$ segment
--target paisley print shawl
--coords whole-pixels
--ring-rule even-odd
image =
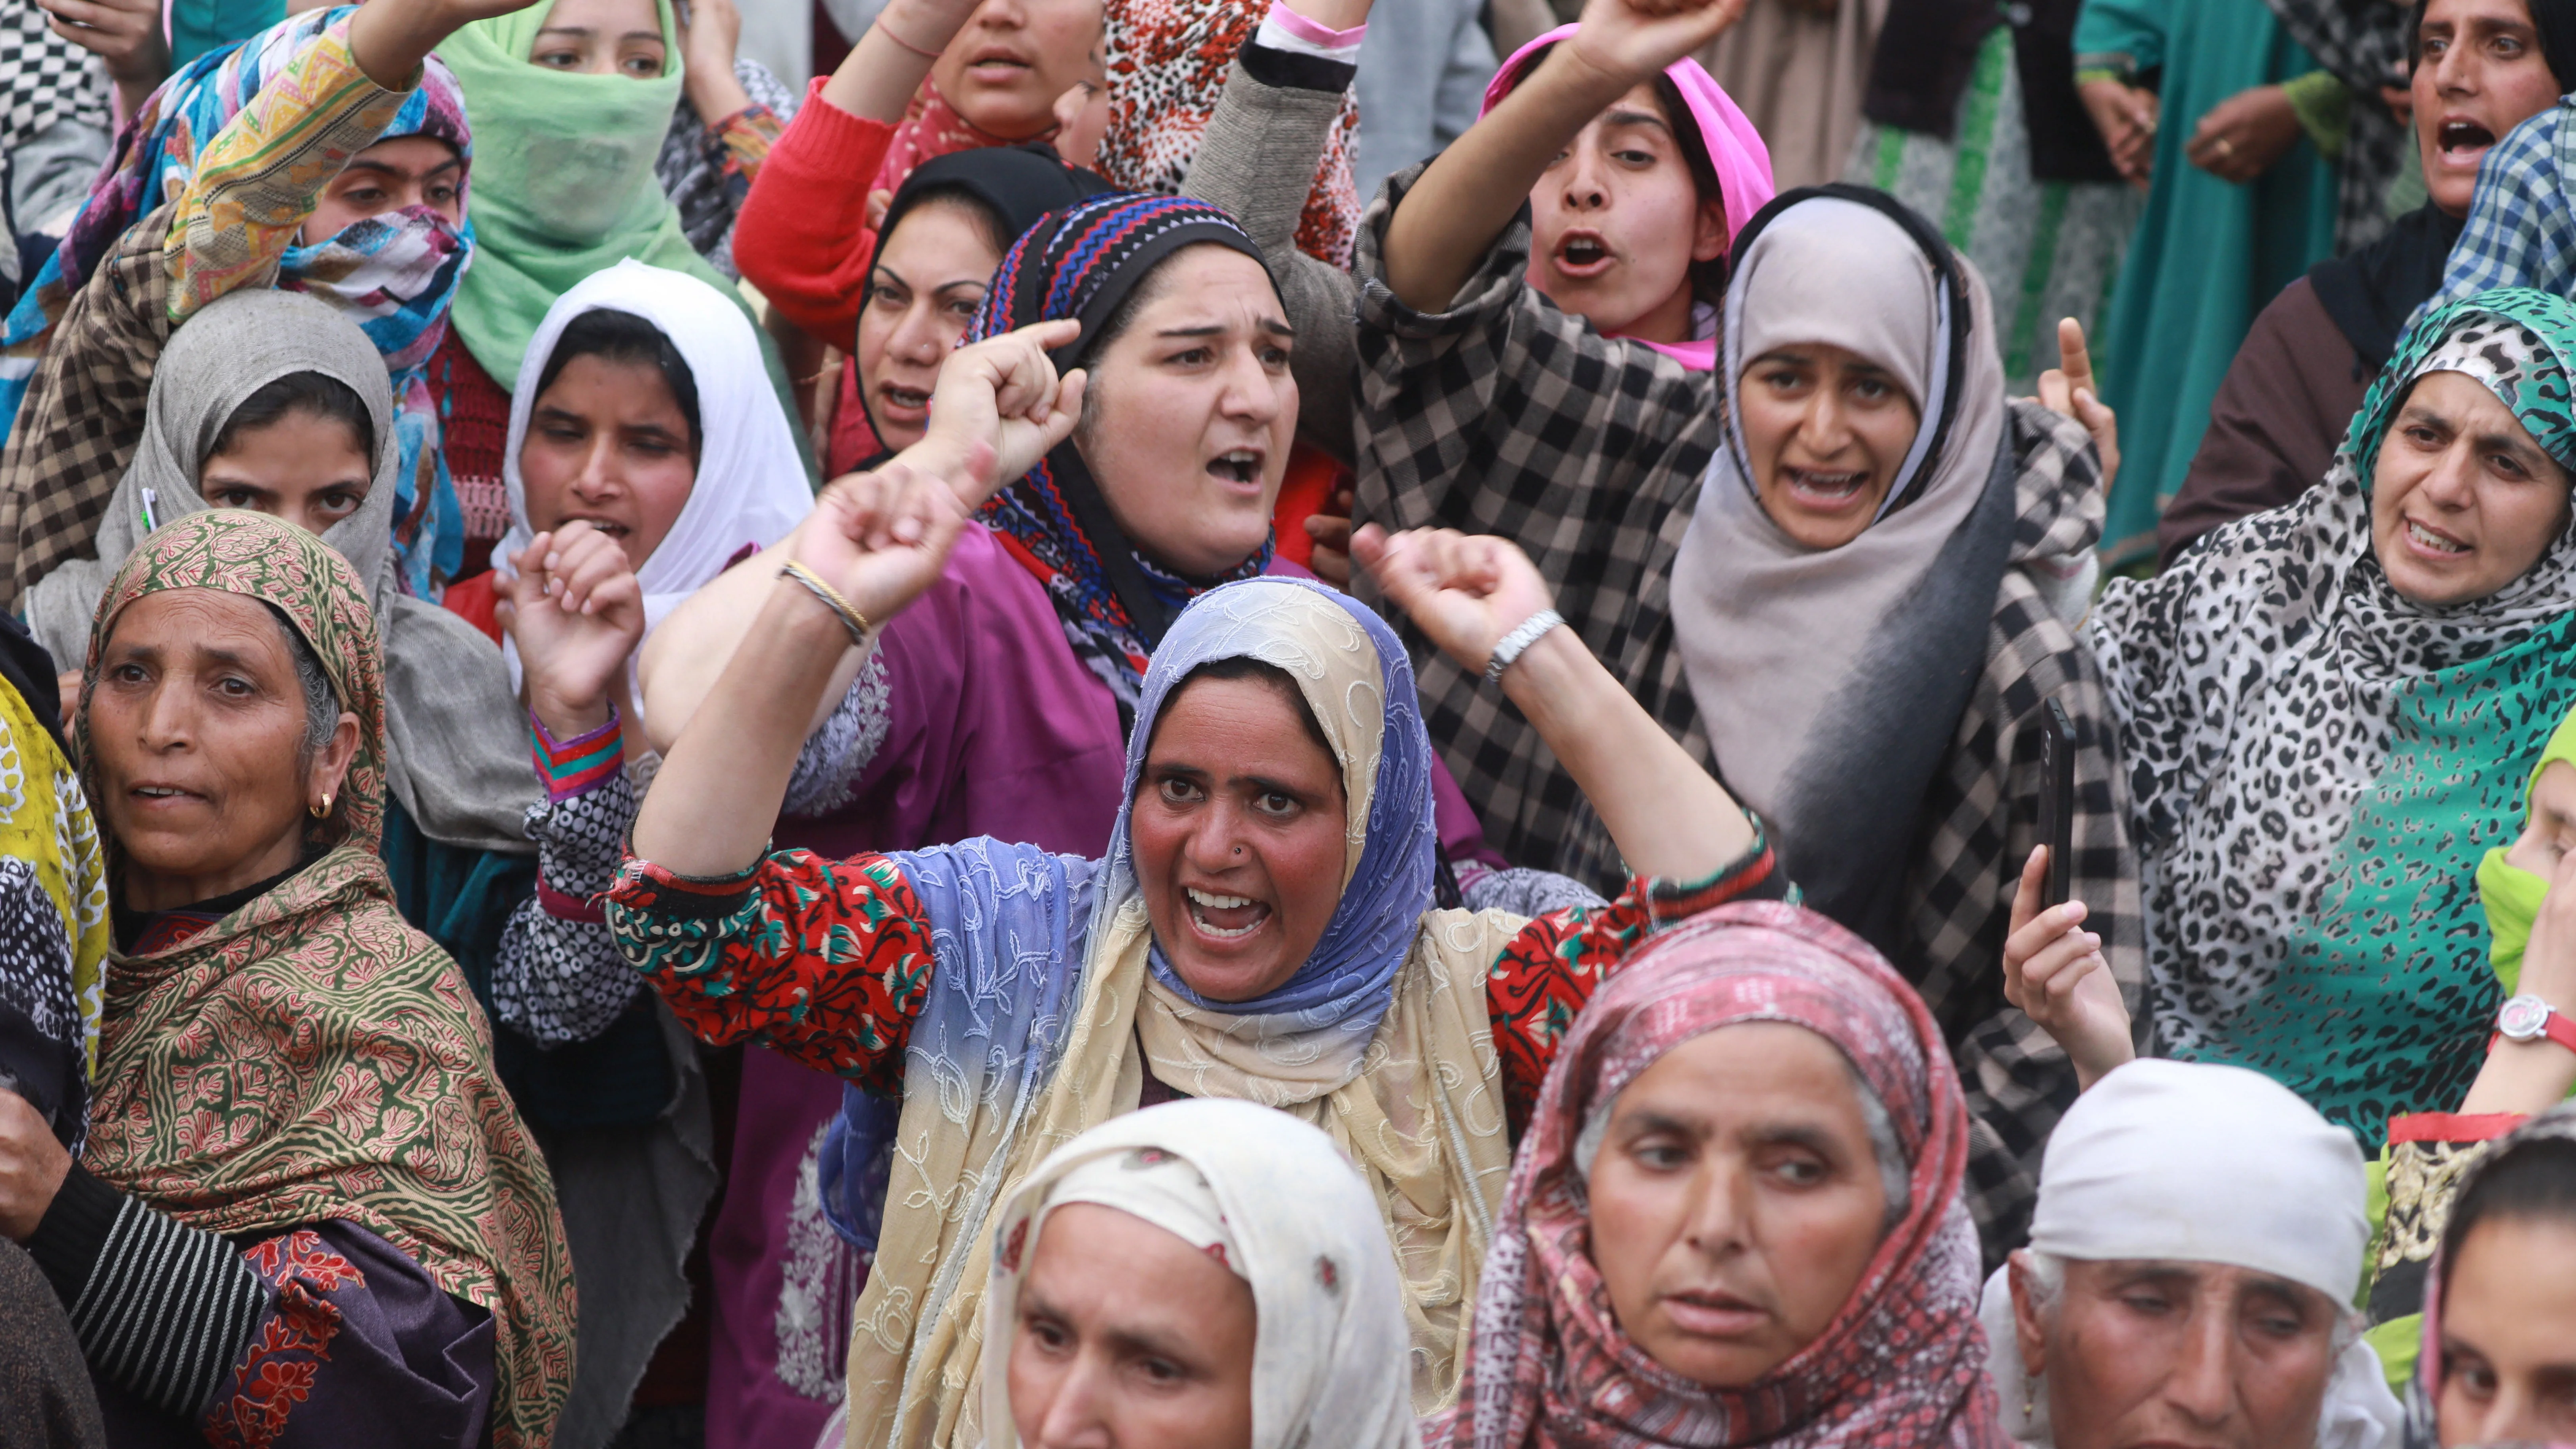
[[[2154,581],[2113,583],[2087,623],[2120,730],[2150,929],[2148,969],[2160,1054],[2252,1067],[2280,1080],[2372,1149],[2393,1113],[2451,1109],[2479,1070],[2497,998],[2474,876],[2484,852],[2514,838],[2533,761],[2576,701],[2576,537],[2563,532],[2528,572],[2490,597],[2442,608],[2409,601],[2390,585],[2372,550],[2371,505],[2375,457],[2414,381],[2429,371],[2460,371],[2489,388],[2561,465],[2576,466],[2576,409],[2569,404],[2576,307],[2539,291],[2488,291],[2427,315],[2407,336],[2367,397],[2328,476],[2292,505],[2221,527]]]
[[[490,1029],[454,961],[401,918],[376,848],[384,808],[382,655],[365,595],[351,566],[313,536],[264,514],[221,509],[187,516],[150,535],[117,576],[97,613],[86,674],[94,681],[103,644],[124,606],[155,590],[206,587],[258,599],[284,611],[322,662],[342,703],[361,718],[361,749],[331,816],[315,828],[321,856],[282,884],[171,950],[110,959],[86,1167],[191,1227],[231,1236],[337,1219],[366,1226],[414,1258],[444,1290],[494,1314],[499,1380],[493,1443],[506,1449],[547,1444],[570,1388],[575,1310],[570,1261],[547,1168],[492,1068]],[[86,687],[73,742],[94,793]]]

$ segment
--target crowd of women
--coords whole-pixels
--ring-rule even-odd
[[[1553,29],[1526,4],[1372,21],[1369,0],[883,0],[803,92],[739,56],[729,0],[383,0],[326,8],[45,0],[8,24],[0,483],[0,1444],[879,1447],[1978,1446],[2412,1449],[2576,1437],[2576,176],[2576,13],[2557,0],[1933,6],[1794,0],[1588,0]]]

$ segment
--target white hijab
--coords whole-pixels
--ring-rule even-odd
[[[589,276],[557,298],[532,336],[518,374],[526,383],[514,392],[503,465],[512,525],[493,553],[495,572],[515,577],[510,558],[533,540],[519,460],[544,367],[564,329],[585,312],[613,310],[640,316],[668,337],[689,367],[697,392],[700,445],[695,484],[677,520],[639,571],[648,633],[693,592],[714,578],[746,544],[761,549],[787,535],[812,509],[812,495],[790,424],[768,379],[757,335],[739,306],[697,277],[628,259]],[[504,643],[514,686],[520,677],[515,646]]]
[[[1091,1202],[1130,1212],[1207,1252],[1249,1282],[1258,1314],[1253,1372],[1253,1449],[1420,1449],[1411,1403],[1410,1347],[1392,1248],[1369,1189],[1325,1133],[1284,1113],[1238,1100],[1199,1097],[1122,1115],[1081,1134],[1048,1157],[997,1216],[990,1279],[990,1334],[983,1347],[983,1418],[987,1449],[1019,1449],[1007,1392],[1017,1290],[1032,1260],[1046,1213],[1068,1202]]]
[[[2352,1137],[2273,1079],[2243,1068],[2141,1058],[2113,1071],[2080,1097],[2054,1130],[2045,1150],[2030,1249],[2064,1259],[2210,1262],[2267,1273],[2314,1288],[2340,1307],[2356,1297],[2369,1235],[2365,1165]],[[2348,1335],[2320,1408],[2317,1449],[2394,1449],[2403,1415],[2373,1348],[2347,1323],[2338,1332]],[[2023,1445],[2050,1446],[2046,1390],[2023,1373],[2006,1266],[1987,1281],[1979,1312],[1993,1350],[1989,1360],[2008,1434]]]

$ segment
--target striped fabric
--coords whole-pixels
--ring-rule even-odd
[[[546,785],[548,804],[556,804],[598,788],[623,766],[621,721],[613,704],[607,723],[565,741],[556,741],[531,709],[528,718],[532,760],[538,777]]]
[[[2057,364],[2055,328],[2060,318],[2073,315],[2094,335],[2144,196],[2122,183],[2038,182],[2031,177],[2029,138],[2009,25],[1991,31],[1979,52],[1950,143],[1932,135],[1864,123],[1843,179],[1888,191],[1938,224],[1947,242],[1971,259],[1991,286],[2008,391],[2021,396],[2036,392],[2036,373]]]
[[[93,1373],[192,1423],[203,1412],[250,1340],[267,1301],[260,1278],[224,1239],[153,1212],[138,1198],[119,1195],[118,1210],[97,1259],[68,1316]]]

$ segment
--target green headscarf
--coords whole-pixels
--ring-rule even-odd
[[[474,185],[469,204],[478,250],[452,308],[453,321],[472,356],[502,388],[514,391],[527,345],[554,300],[585,277],[627,258],[688,273],[739,299],[734,287],[694,251],[655,175],[654,164],[681,96],[684,70],[671,0],[655,0],[667,52],[663,75],[648,81],[621,75],[569,74],[533,65],[528,54],[553,5],[542,5],[465,25],[437,49],[462,86],[475,135]]]
[[[2534,920],[2550,885],[2549,879],[2507,863],[2508,846],[2498,846],[2487,851],[2477,871],[2477,883],[2492,937],[2490,961],[2507,996],[2518,991],[2519,970]],[[2551,735],[2532,771],[2525,793],[2526,818],[2541,775],[2552,762],[2565,762],[2576,767],[2576,713],[2571,713]]]

